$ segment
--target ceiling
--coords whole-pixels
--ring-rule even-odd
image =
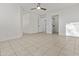
[[[46,11],[52,12],[56,12],[62,10],[62,9],[70,7],[74,5],[77,5],[79,3],[41,3],[41,7],[46,8],[48,10]],[[22,3],[18,5],[22,6],[25,11],[32,11],[29,9],[36,7],[37,4],[35,3]],[[36,11],[37,10],[33,11],[36,12]],[[44,12],[44,11],[43,10],[43,12]]]
[[[76,3],[51,3],[49,4],[43,4],[42,6],[46,8],[50,11],[58,11],[65,8],[70,7],[74,5],[76,5]]]

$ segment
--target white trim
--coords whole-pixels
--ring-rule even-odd
[[[20,38],[24,35],[21,33],[18,35],[6,38],[0,38],[1,40],[0,41],[6,41],[7,40],[18,39]]]

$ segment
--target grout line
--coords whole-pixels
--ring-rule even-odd
[[[16,45],[15,43],[16,43],[16,40],[11,44],[11,42],[9,40],[8,42],[10,47],[15,55],[17,56],[19,56],[17,55],[17,51],[16,52],[14,46]],[[75,55],[76,52],[76,46],[77,44],[76,43],[77,43],[77,40],[76,39],[72,39],[73,40],[73,55]],[[68,45],[68,44],[65,44],[63,47],[56,46],[56,47],[61,48],[58,51],[56,56],[60,56],[62,51],[65,48],[66,45]],[[25,49],[25,47],[23,47],[23,44],[21,43],[22,40],[21,41],[17,41],[18,44],[19,44],[19,48],[21,46]],[[57,37],[57,38],[55,38],[56,40],[53,45],[56,45],[59,42],[59,38]],[[29,51],[30,54],[32,55],[32,54],[35,54],[30,52],[30,50],[28,49],[26,51]],[[50,48],[47,48],[46,52],[43,53],[43,55],[48,51],[48,49],[50,49]],[[1,48],[0,48],[0,55],[1,55]],[[39,48],[39,47],[37,47],[38,45],[37,46],[34,46],[35,49],[36,47]],[[44,38],[40,38],[44,40],[46,40]],[[40,48],[42,48],[42,46],[40,45]],[[26,47],[28,48],[31,47],[31,46]],[[62,38],[62,41],[64,38]],[[49,44],[48,41],[46,41]],[[13,44],[15,44],[13,47]],[[25,40],[26,38],[23,39]],[[25,43],[24,41],[22,42]],[[33,37],[32,39],[34,39]],[[34,43],[34,41],[33,42]],[[0,44],[0,45],[2,45]],[[52,41],[52,40],[51,40]],[[51,46],[52,47],[52,46]],[[54,47],[53,47],[54,48]],[[42,51],[41,51],[42,52]]]
[[[15,51],[11,44],[10,45],[15,53],[16,56],[18,56]],[[32,57],[33,54],[28,50]],[[18,41],[17,41],[20,45],[21,46],[22,46]],[[23,49],[25,49],[24,46]],[[9,41],[9,43],[10,43],[10,42]],[[27,56],[27,55],[26,54],[26,56]]]
[[[57,56],[60,56],[61,53],[65,46],[61,48]]]
[[[0,57],[1,55],[1,47],[0,49]]]
[[[0,57],[1,55],[1,47],[0,48]],[[0,41],[0,46],[1,46],[1,42]]]
[[[15,55],[17,56],[17,55],[14,49],[9,41],[8,42],[11,48],[14,52]]]
[[[76,39],[73,40],[75,40],[74,43],[74,50],[73,54],[75,57],[76,49]]]

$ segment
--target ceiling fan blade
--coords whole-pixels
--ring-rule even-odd
[[[31,10],[37,9],[35,8],[31,8]]]
[[[45,8],[40,8],[43,10],[48,10]]]
[[[40,9],[46,11],[44,10],[48,10],[46,8],[42,8],[40,7],[40,3],[37,3],[37,7],[35,8],[31,8],[31,10],[34,10],[40,8]]]

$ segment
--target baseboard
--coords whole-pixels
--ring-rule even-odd
[[[1,38],[0,41],[4,41],[8,40],[17,39],[21,38],[23,35],[21,32],[19,35],[14,36],[6,38]]]

